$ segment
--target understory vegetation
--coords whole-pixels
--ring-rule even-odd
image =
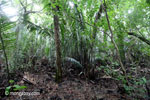
[[[80,88],[88,84],[89,87],[86,91],[90,94],[88,97],[82,98],[75,96],[75,92],[69,93],[74,95],[73,99],[63,98],[60,92],[66,91],[59,88],[54,98],[53,94],[48,94],[51,92],[41,92],[40,97],[34,100],[150,100],[150,0],[1,0],[0,3],[0,94],[5,89],[9,92],[13,91],[13,87],[18,88],[14,91],[24,91],[28,88],[36,89],[42,86],[44,91],[50,91],[48,87],[54,87],[60,84],[63,86],[67,85],[71,88],[68,81],[70,80],[74,85],[74,87],[78,87],[76,80],[81,81]],[[15,100],[13,96],[4,96],[0,95],[0,99],[4,100],[10,98],[10,100]],[[79,94],[83,95],[82,90],[73,89],[74,91],[78,91]],[[44,79],[43,83],[37,82],[38,79],[40,80]],[[108,95],[102,96],[98,96],[99,93]],[[88,89],[92,87],[96,90],[88,90]],[[19,88],[23,86],[23,90]],[[91,91],[98,91],[96,93]],[[40,75],[37,79],[37,75]],[[25,81],[22,84],[21,81]],[[111,99],[115,97],[117,99]],[[111,95],[109,98],[108,94]],[[49,78],[45,76],[46,74]],[[31,80],[31,78],[36,80]],[[21,100],[26,100],[22,98]]]

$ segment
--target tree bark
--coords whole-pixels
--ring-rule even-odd
[[[55,79],[57,83],[60,83],[62,79],[62,70],[61,65],[62,67],[61,54],[61,47],[60,43],[59,30],[59,18],[57,14],[58,14],[59,7],[57,5],[54,9],[55,13],[54,16],[54,29],[55,39],[56,53],[56,68],[57,66],[56,71],[56,78]]]

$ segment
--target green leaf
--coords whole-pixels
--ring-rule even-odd
[[[147,81],[145,77],[144,76],[142,79],[144,82],[145,84]]]
[[[6,87],[5,91],[5,95],[9,95],[10,91],[10,89],[13,87],[9,86],[7,87]]]
[[[11,84],[15,82],[14,80],[9,80],[9,84],[10,82]]]
[[[16,90],[14,91],[18,90],[22,90],[28,87],[24,86],[15,85],[12,87],[16,87],[12,90]]]
[[[78,4],[77,0],[73,0],[74,4]]]
[[[12,86],[9,86],[7,87],[6,88],[7,91],[11,89]]]

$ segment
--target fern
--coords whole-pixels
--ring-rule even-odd
[[[73,64],[77,66],[75,67],[82,68],[84,67],[80,64],[80,62],[73,58],[69,57],[65,57],[64,60],[65,61],[71,62]]]

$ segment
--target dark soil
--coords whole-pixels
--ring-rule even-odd
[[[11,74],[11,78],[16,82],[15,84],[28,86],[27,87],[27,89],[19,91],[29,92],[37,92],[41,94],[39,95],[31,95],[29,96],[25,95],[21,96],[17,95],[18,96],[12,96],[12,95],[5,97],[7,96],[2,97],[1,100],[132,100],[124,91],[124,89],[120,86],[118,81],[115,80],[108,76],[103,76],[100,78],[96,80],[89,80],[83,77],[82,78],[76,75],[62,75],[64,76],[62,82],[58,84],[56,83],[55,82],[55,72],[54,68],[50,67],[42,67],[38,68],[38,70],[34,68],[31,68],[25,72],[22,71],[14,72],[18,74]],[[2,83],[1,81],[1,87],[4,87],[7,82],[3,81]],[[0,81],[4,80],[7,78],[2,75],[4,77],[1,77]]]

